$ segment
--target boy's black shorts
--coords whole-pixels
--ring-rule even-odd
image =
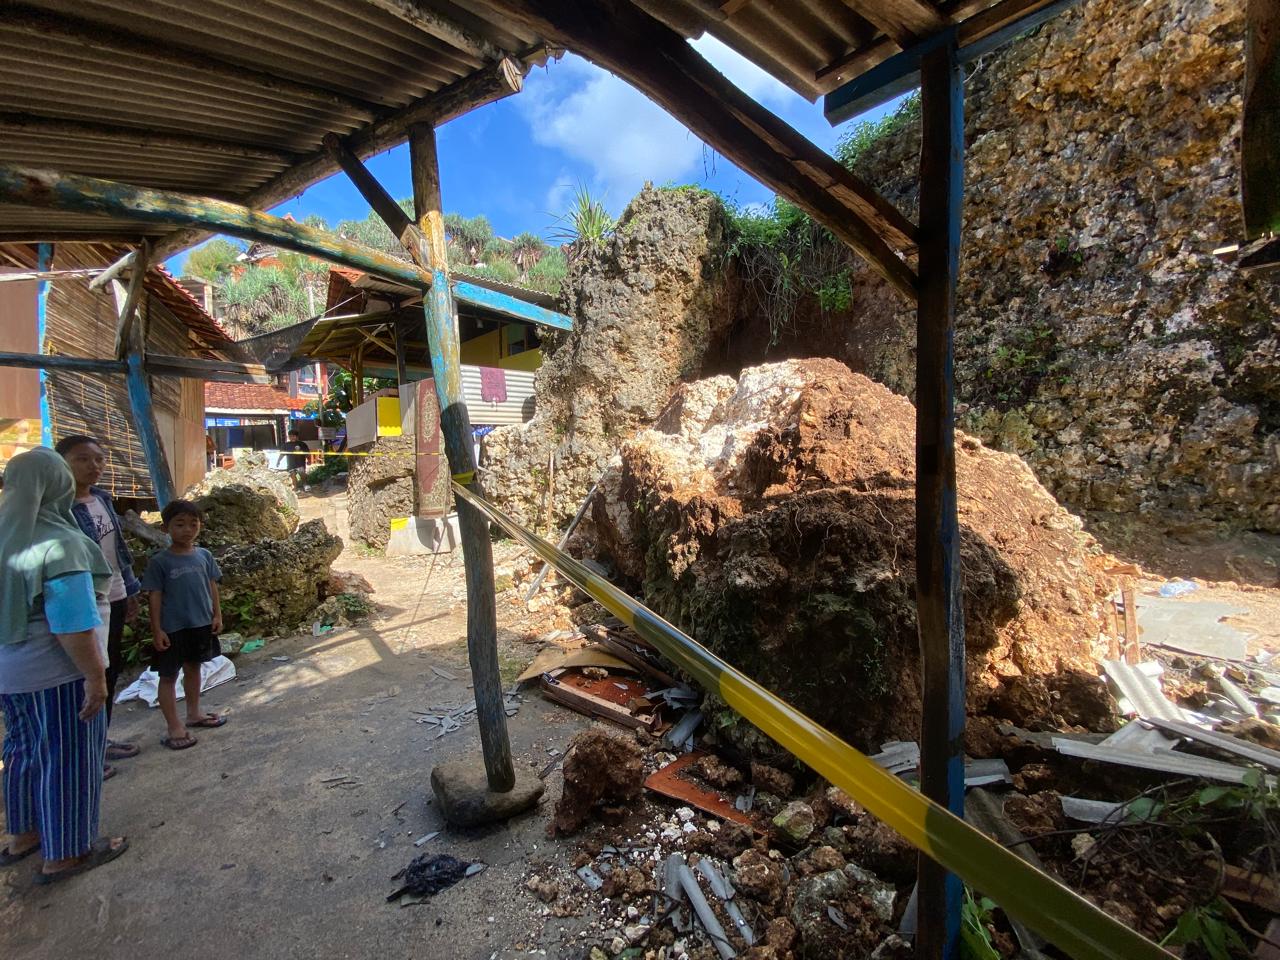
[[[172,678],[178,675],[184,663],[207,662],[221,655],[220,643],[213,631],[212,624],[175,631],[169,633],[170,647],[165,651],[153,650],[152,665],[161,678]]]

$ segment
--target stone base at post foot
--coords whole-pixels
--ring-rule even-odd
[[[470,827],[505,820],[534,806],[544,792],[544,782],[533,773],[517,770],[515,784],[512,790],[504,793],[490,791],[483,762],[478,759],[474,762],[456,761],[443,763],[432,769],[431,786],[446,821],[453,827]]]

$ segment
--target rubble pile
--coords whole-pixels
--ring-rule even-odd
[[[914,592],[914,410],[909,402],[834,360],[805,360],[770,364],[682,386],[655,425],[624,444],[570,549],[606,566],[666,618],[857,747],[875,750],[884,740],[914,738],[921,711]],[[1102,627],[1101,606],[1109,587],[1093,542],[1041,486],[1023,462],[959,434],[957,460],[970,714],[986,713],[1029,727],[1110,729],[1113,708],[1098,678],[1091,651]]]

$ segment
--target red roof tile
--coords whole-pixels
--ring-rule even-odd
[[[302,410],[309,401],[300,397],[291,397],[285,389],[273,385],[205,382],[205,408],[220,410],[253,411]]]

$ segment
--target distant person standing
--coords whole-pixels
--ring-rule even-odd
[[[281,449],[288,454],[286,461],[288,471],[296,489],[304,486],[309,450],[308,446],[301,439],[299,432],[295,430],[288,433],[289,440]]]
[[[60,440],[54,448],[68,463],[75,481],[75,498],[71,510],[81,530],[99,546],[112,572],[107,594],[110,610],[107,638],[108,662],[106,672],[107,689],[106,716],[109,725],[117,681],[124,667],[122,645],[124,626],[137,620],[141,585],[133,570],[133,559],[110,494],[96,485],[101,479],[106,463],[106,452],[94,437],[72,434]],[[139,746],[131,743],[118,743],[108,740],[106,754],[107,761],[130,758],[139,754]],[[107,766],[103,776],[108,779],[115,774],[115,767]]]
[[[211,434],[206,433],[206,453],[207,471],[213,469],[215,465],[216,455],[216,447]]]

